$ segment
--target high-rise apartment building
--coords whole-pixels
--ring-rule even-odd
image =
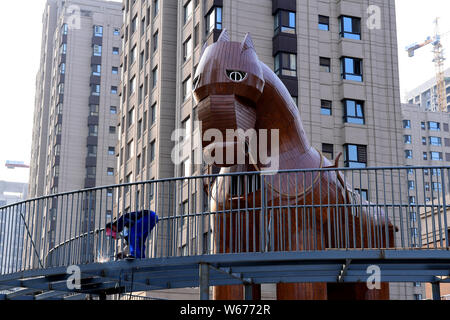
[[[16,208],[3,211],[0,217],[0,262],[0,273],[11,272],[21,267],[23,257],[22,255],[24,243],[25,226],[23,217],[25,216],[24,208],[16,207]],[[0,181],[0,207],[10,205],[24,200],[27,198],[28,188],[28,184],[15,182]]]
[[[236,0],[231,1],[213,0],[181,0],[175,1],[153,0],[123,0],[124,24],[122,31],[124,48],[121,62],[123,77],[120,89],[121,99],[120,118],[120,141],[117,149],[119,160],[117,182],[121,183],[177,176],[199,175],[203,172],[201,166],[193,165],[195,153],[194,145],[182,156],[181,163],[174,164],[171,155],[175,143],[171,138],[173,130],[181,128],[193,135],[199,130],[195,122],[197,118],[196,106],[191,94],[195,71],[200,59],[203,45],[215,42],[223,29],[227,29],[233,41],[241,41],[248,31],[251,35],[259,58],[275,72],[285,84],[299,108],[304,127],[313,145],[333,160],[339,152],[345,153],[338,165],[357,168],[366,167],[403,165],[402,133],[396,33],[395,6],[393,1],[343,0]],[[391,299],[413,298],[412,285],[392,284]],[[186,200],[198,196],[193,194],[177,200],[183,211]],[[123,210],[133,206],[131,199],[120,203]],[[191,204],[190,210],[196,210]]]
[[[439,110],[437,97],[438,95],[437,91],[436,78],[432,78],[406,94],[406,100],[409,104],[413,104],[418,105],[421,109],[426,110],[434,111]],[[446,95],[447,111],[450,110],[450,69],[446,69],[444,72],[445,80]]]
[[[116,163],[117,125],[117,114],[120,107],[118,94],[121,44],[120,30],[122,23],[121,4],[117,2],[110,2],[95,0],[48,0],[43,17],[43,30],[41,60],[41,67],[37,75],[35,107],[30,176],[30,197],[35,197],[114,183]],[[68,223],[61,217],[47,217],[39,215],[52,215],[56,210],[48,208],[37,213],[36,219],[53,219],[48,230],[41,230],[41,236],[49,240],[49,246],[62,239],[56,239],[54,230],[59,224]]]

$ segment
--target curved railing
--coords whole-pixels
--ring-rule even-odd
[[[312,251],[334,249],[356,250],[373,249],[415,249],[444,250],[449,248],[449,167],[382,167],[384,168],[291,170],[280,171],[276,174],[255,172],[235,173],[164,179],[108,186],[63,193],[33,199],[0,208],[0,275],[22,271],[116,260],[119,253],[127,250],[124,236],[115,240],[106,234],[105,226],[123,213],[150,209],[157,213],[159,222],[146,239],[136,238],[145,249],[145,258],[164,258],[233,253],[261,253],[277,251]],[[323,183],[317,176],[336,173],[342,172],[342,184],[348,185],[347,201],[330,202],[325,195],[338,191],[335,185]],[[308,186],[320,183],[320,199],[311,201]],[[276,200],[277,194],[286,193],[292,195],[288,199]],[[211,207],[216,203],[222,204],[217,208]],[[390,226],[392,222],[396,232]]]

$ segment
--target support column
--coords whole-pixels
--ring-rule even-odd
[[[440,283],[438,282],[434,282],[430,285],[432,285],[432,299],[435,300],[441,300],[440,287]]]
[[[199,266],[199,278],[200,296],[200,300],[208,300],[210,299],[209,294],[209,266],[206,264],[200,263]]]
[[[244,299],[247,300],[253,300],[253,288],[252,284],[248,283],[247,282],[244,286]]]

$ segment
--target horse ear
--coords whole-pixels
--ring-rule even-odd
[[[219,37],[217,41],[218,42],[230,42],[230,36],[226,28],[224,28]]]
[[[247,33],[243,41],[242,40],[241,47],[242,51],[244,51],[248,49],[252,49],[255,50],[253,41],[249,33]]]

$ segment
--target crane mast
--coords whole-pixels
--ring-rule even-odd
[[[408,52],[409,57],[414,57],[415,51],[430,44],[434,45],[433,46],[433,51],[434,57],[433,61],[435,65],[436,73],[436,103],[432,102],[432,111],[438,111],[445,112],[447,111],[446,94],[445,82],[444,67],[444,63],[445,59],[444,54],[444,50],[443,46],[441,42],[441,36],[439,30],[439,18],[436,18],[435,22],[435,33],[434,37],[428,37],[423,43],[419,44],[415,44],[408,47],[406,49]]]

